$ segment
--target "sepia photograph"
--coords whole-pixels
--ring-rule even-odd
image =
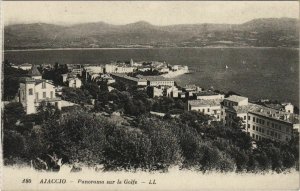
[[[1,107],[1,160],[0,181],[2,190],[194,190],[299,190],[299,130],[299,1],[293,1],[2,1],[1,6]]]

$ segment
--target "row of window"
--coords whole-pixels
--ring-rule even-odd
[[[271,131],[267,130],[266,129],[266,134],[276,138],[281,139],[281,134],[270,130]],[[265,133],[265,129],[260,127],[256,126],[253,125],[252,131],[253,130],[264,134]]]
[[[52,90],[50,93],[50,98],[52,99],[54,94]],[[39,93],[36,93],[36,100],[40,99],[39,98]],[[43,92],[42,96],[43,94],[43,98],[46,98],[46,92]]]
[[[253,117],[252,119],[254,120],[252,121],[263,125],[265,124],[265,120]],[[272,123],[271,122],[271,127],[275,129],[282,130],[282,128],[284,129],[280,124]],[[269,127],[270,126],[270,122],[268,121],[266,121],[266,125]],[[290,129],[286,128],[286,132],[289,132],[289,130]],[[250,120],[250,116],[248,116],[248,120]]]

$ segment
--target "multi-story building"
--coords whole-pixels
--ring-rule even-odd
[[[186,91],[186,96],[191,97],[193,97],[193,95],[202,91],[203,91],[203,89],[193,84],[191,85],[185,85],[182,89],[185,93]]]
[[[86,71],[87,72],[90,74],[95,74],[104,73],[104,67],[99,65],[91,65],[87,66],[84,66],[84,68]]]
[[[243,122],[244,130],[255,140],[269,139],[283,142],[289,140],[293,137],[295,130],[298,130],[299,126],[299,116],[295,114],[277,110],[260,105],[251,103],[248,103],[248,99],[244,97],[237,96],[230,97],[224,99],[224,106],[226,113],[226,125],[232,126],[235,121],[237,117],[241,118]]]
[[[125,64],[121,65],[115,64],[106,64],[104,69],[105,73],[133,73],[136,68],[137,67],[126,66]]]
[[[82,81],[77,77],[76,76],[73,72],[73,74],[69,73],[70,74],[62,74],[62,81],[68,85],[68,87],[76,88],[80,88],[82,85]]]
[[[179,93],[182,92],[175,86],[149,86],[147,91],[149,96],[153,98],[155,97],[159,97],[163,96],[168,97],[177,98],[179,97]]]
[[[208,99],[206,100],[203,99],[199,100],[190,100],[187,102],[188,106],[188,111],[197,111],[207,115],[209,115],[213,117],[215,121],[220,121],[224,120],[224,110],[221,104],[222,100],[223,99]]]
[[[143,79],[147,80],[147,85],[150,86],[169,86],[173,87],[175,84],[174,80],[168,79],[161,76],[144,76],[138,75],[137,77],[141,79]]]
[[[77,75],[82,76],[82,73],[84,68],[80,65],[73,65],[70,70],[71,70],[71,73]]]
[[[56,97],[55,93],[56,91],[55,87],[50,81],[42,79],[42,77],[36,66],[33,66],[29,73],[29,77],[22,78],[20,82],[19,95],[19,102],[22,103],[22,104],[25,109],[26,114],[30,114],[35,113],[37,112],[37,108],[40,104],[43,101],[54,105],[60,109],[61,109],[61,99]]]
[[[79,78],[75,77],[71,77],[73,78],[68,78],[68,86],[74,88],[80,88],[82,86],[82,82]]]

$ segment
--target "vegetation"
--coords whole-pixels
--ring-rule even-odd
[[[103,165],[105,170],[160,170],[165,171],[175,165],[181,168],[194,169],[204,172],[215,170],[223,172],[231,171],[242,172],[256,172],[272,170],[279,172],[293,168],[298,168],[298,137],[288,143],[278,143],[270,141],[258,141],[256,148],[252,146],[251,138],[239,128],[229,128],[217,123],[209,123],[209,117],[195,112],[185,112],[177,118],[165,118],[155,117],[148,114],[141,115],[125,124],[114,122],[105,117],[82,111],[69,111],[65,113],[60,113],[51,105],[41,105],[38,115],[44,122],[40,125],[24,127],[24,114],[20,113],[20,116],[9,115],[22,107],[9,104],[5,107],[6,113],[5,120],[7,124],[4,129],[4,161],[6,165],[20,162],[29,164],[31,160],[38,158],[47,161],[47,155],[55,155],[66,163],[72,164],[79,162],[88,166]],[[17,123],[19,117],[21,122]]]
[[[14,102],[9,103],[4,106],[3,121],[4,127],[3,131],[4,135],[3,146],[4,163],[7,165],[24,163],[28,165],[33,161],[45,161],[49,165],[49,169],[37,164],[36,169],[59,170],[58,164],[52,164],[54,159],[62,159],[63,163],[71,164],[80,163],[89,166],[103,165],[104,170],[143,170],[152,171],[156,170],[167,171],[170,167],[175,166],[186,169],[195,169],[202,172],[215,170],[223,172],[233,171],[238,172],[257,172],[273,170],[279,172],[295,168],[299,171],[299,137],[294,137],[289,143],[281,143],[263,140],[258,142],[254,145],[250,137],[242,131],[239,119],[235,119],[235,127],[229,128],[218,122],[212,122],[209,116],[194,111],[184,111],[184,101],[165,97],[150,99],[145,90],[118,83],[113,85],[116,89],[109,92],[106,82],[94,83],[84,83],[81,89],[69,88],[64,88],[62,96],[66,99],[78,103],[87,104],[93,97],[96,101],[94,108],[90,112],[82,109],[75,109],[62,112],[50,104],[43,103],[37,108],[38,114],[25,115],[22,104]],[[109,113],[118,112],[126,114],[121,116],[122,122],[112,120],[99,114],[100,111]],[[150,115],[150,111],[167,113],[163,118]],[[177,114],[177,117],[171,117],[171,114]]]
[[[8,101],[14,99],[17,93],[18,93],[19,85],[19,79],[22,77],[26,77],[26,76],[28,72],[24,70],[11,67],[10,63],[6,60],[5,60],[3,64],[3,72],[4,70],[3,77],[3,100]]]

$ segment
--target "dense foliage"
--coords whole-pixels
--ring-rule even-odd
[[[14,107],[8,103],[5,108],[7,113],[5,119],[8,125],[4,129],[4,156],[5,164],[20,162],[28,163],[37,157],[42,158],[48,154],[54,153],[66,163],[72,164],[78,162],[91,166],[102,164],[105,170],[166,170],[170,167],[177,166],[181,168],[194,169],[204,172],[214,170],[225,172],[230,171],[239,172],[243,171],[252,172],[274,170],[278,172],[292,168],[298,168],[298,140],[295,139],[288,143],[278,143],[270,141],[258,141],[254,148],[250,137],[238,128],[229,128],[217,123],[208,123],[209,117],[195,112],[185,112],[178,118],[159,118],[147,114],[141,115],[137,118],[129,119],[126,124],[117,123],[105,117],[83,111],[71,111],[60,114],[53,107],[45,105],[40,107],[38,115],[44,122],[40,125],[28,126],[21,125],[24,119],[24,115],[14,117],[10,114],[22,106]],[[17,123],[17,118],[21,118],[21,123]]]

